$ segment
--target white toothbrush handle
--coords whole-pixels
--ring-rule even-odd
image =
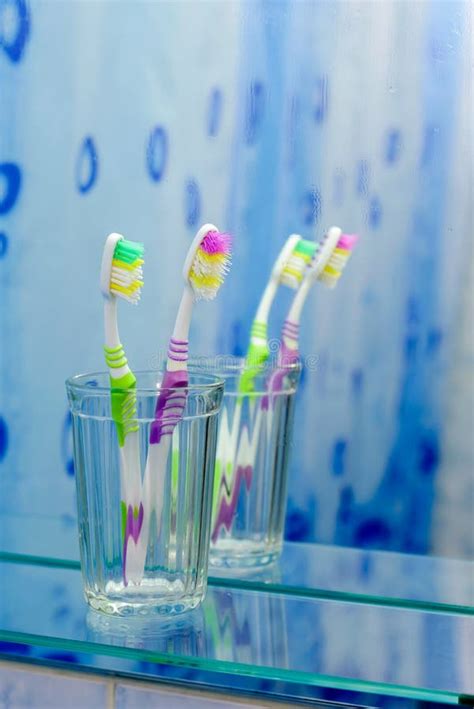
[[[141,489],[142,483],[140,465],[139,440],[139,431],[134,431],[126,435],[124,445],[120,448],[121,470],[121,481],[122,499],[127,501],[127,504],[138,507],[141,501]]]
[[[140,520],[143,525],[143,517],[134,516],[136,511],[140,510],[142,491],[141,470],[139,444],[139,431],[133,426],[126,427],[122,443],[119,447],[120,483],[120,491],[121,505],[126,506],[121,515],[125,512],[125,528],[121,530],[124,536],[123,545],[123,568],[124,582],[139,580],[133,570],[133,557],[136,544],[135,537],[142,535]],[[120,340],[117,317],[117,299],[113,296],[104,299],[104,323],[106,360],[108,365],[111,381],[117,380],[117,386],[121,388],[125,385],[120,380],[128,377],[134,385],[135,379],[128,365]],[[121,418],[114,419],[118,430],[124,422]],[[132,517],[129,524],[130,508]],[[130,389],[130,395],[133,396],[133,389]]]
[[[133,561],[134,566],[133,571],[135,580],[139,581],[143,578],[150,539],[151,515],[155,510],[157,534],[159,533],[161,524],[163,503],[163,496],[171,438],[167,435],[159,445],[150,445],[144,476],[142,495],[144,511],[142,531]],[[131,571],[129,566],[129,575]]]
[[[165,436],[161,443],[157,445],[150,446],[147,460],[147,464],[145,474],[146,485],[144,489],[144,496],[151,511],[155,511],[157,530],[158,534],[160,530],[163,505],[163,494],[168,466],[168,460],[172,436]],[[151,515],[148,515],[148,526],[149,524]],[[147,530],[149,533],[149,525]]]
[[[158,534],[160,530],[163,505],[163,496],[171,442],[174,429],[181,419],[185,407],[186,399],[185,389],[188,382],[187,368],[188,352],[188,337],[194,300],[192,289],[186,284],[182,296],[173,333],[169,344],[166,371],[161,384],[163,392],[158,395],[155,411],[155,419],[151,425],[148,452],[143,485],[144,523],[144,532],[141,538],[146,541],[141,547],[141,574],[143,574],[146,562],[146,554],[149,541],[151,513],[155,511]]]

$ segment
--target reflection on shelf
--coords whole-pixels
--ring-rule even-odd
[[[377,606],[215,586],[210,587],[201,610],[173,620],[141,619],[117,619],[100,616],[90,611],[83,600],[81,575],[78,570],[17,563],[0,562],[0,652],[17,656],[21,647],[24,654],[34,658],[39,648],[48,649],[50,660],[63,660],[85,667],[95,666],[115,672],[125,672],[134,676],[174,677],[178,682],[196,672],[200,682],[211,683],[217,675],[222,685],[231,686],[240,678],[257,678],[262,681],[300,683],[315,688],[354,692],[456,703],[460,694],[474,693],[470,668],[469,643],[474,619],[462,614],[435,613],[411,609]]]
[[[210,570],[209,585],[288,593],[311,597],[354,601],[474,614],[474,562],[440,557],[413,555],[309,544],[285,543],[281,558],[277,564],[259,569]],[[75,520],[71,518],[32,517],[26,518],[3,514],[0,519],[0,558],[35,557],[38,563],[51,564],[76,568],[80,567]]]

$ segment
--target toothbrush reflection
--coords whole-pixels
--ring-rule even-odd
[[[278,594],[271,594],[252,592],[242,594],[225,588],[226,571],[222,569],[219,573],[219,579],[223,582],[223,587],[213,587],[203,606],[208,640],[213,644],[212,651],[218,659],[238,663],[289,668],[288,648],[287,641],[288,635],[285,597]],[[229,570],[228,577],[237,586],[239,580],[244,581],[250,580],[264,584],[276,584],[281,582],[281,573],[277,563],[259,570],[240,569],[238,575],[235,569]]]
[[[89,608],[86,616],[87,640],[94,643],[150,651],[158,655],[191,656],[198,658],[211,657],[217,660],[244,664],[289,667],[287,640],[288,636],[285,603],[285,597],[276,594],[236,593],[224,587],[210,588],[204,604],[194,611],[172,618],[128,618],[107,616]],[[279,583],[280,571],[276,565],[255,574],[239,574],[243,581],[246,575],[255,580],[257,574],[261,583]]]

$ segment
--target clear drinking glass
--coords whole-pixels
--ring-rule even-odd
[[[287,493],[288,464],[292,438],[294,400],[301,369],[300,363],[278,365],[277,361],[269,361],[254,379],[254,392],[243,395],[239,392],[240,378],[244,368],[244,359],[219,354],[216,358],[194,359],[193,364],[225,380],[223,404],[219,418],[219,428],[214,485],[211,533],[210,564],[214,566],[233,568],[256,566],[270,563],[278,557],[282,546]]]
[[[81,563],[86,601],[95,609],[117,615],[158,613],[163,615],[174,614],[196,607],[202,600],[206,591],[213,479],[217,436],[218,414],[222,399],[223,383],[218,377],[189,368],[189,382],[186,389],[160,389],[163,372],[152,371],[135,373],[137,384],[133,396],[136,400],[136,413],[133,417],[134,434],[127,434],[124,447],[120,447],[116,424],[112,417],[111,392],[108,373],[89,374],[72,377],[66,383],[72,417]],[[180,396],[183,408],[175,419],[170,418],[174,410],[168,406],[161,413],[161,426],[172,433],[162,436],[160,445],[164,445],[152,465],[146,466],[158,392],[165,396]]]

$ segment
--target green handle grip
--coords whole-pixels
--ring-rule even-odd
[[[254,391],[255,383],[255,379],[262,370],[263,366],[268,359],[270,353],[267,343],[263,344],[251,344],[248,350],[244,369],[241,375],[239,383],[239,391],[243,394],[247,394]]]
[[[127,434],[133,431],[138,431],[138,425],[136,419],[136,379],[133,372],[129,371],[117,379],[110,376],[111,402],[111,414],[116,426],[117,434],[120,447],[123,447]],[[125,366],[127,362],[122,345],[115,348],[104,348],[106,362],[108,367],[113,369]]]

